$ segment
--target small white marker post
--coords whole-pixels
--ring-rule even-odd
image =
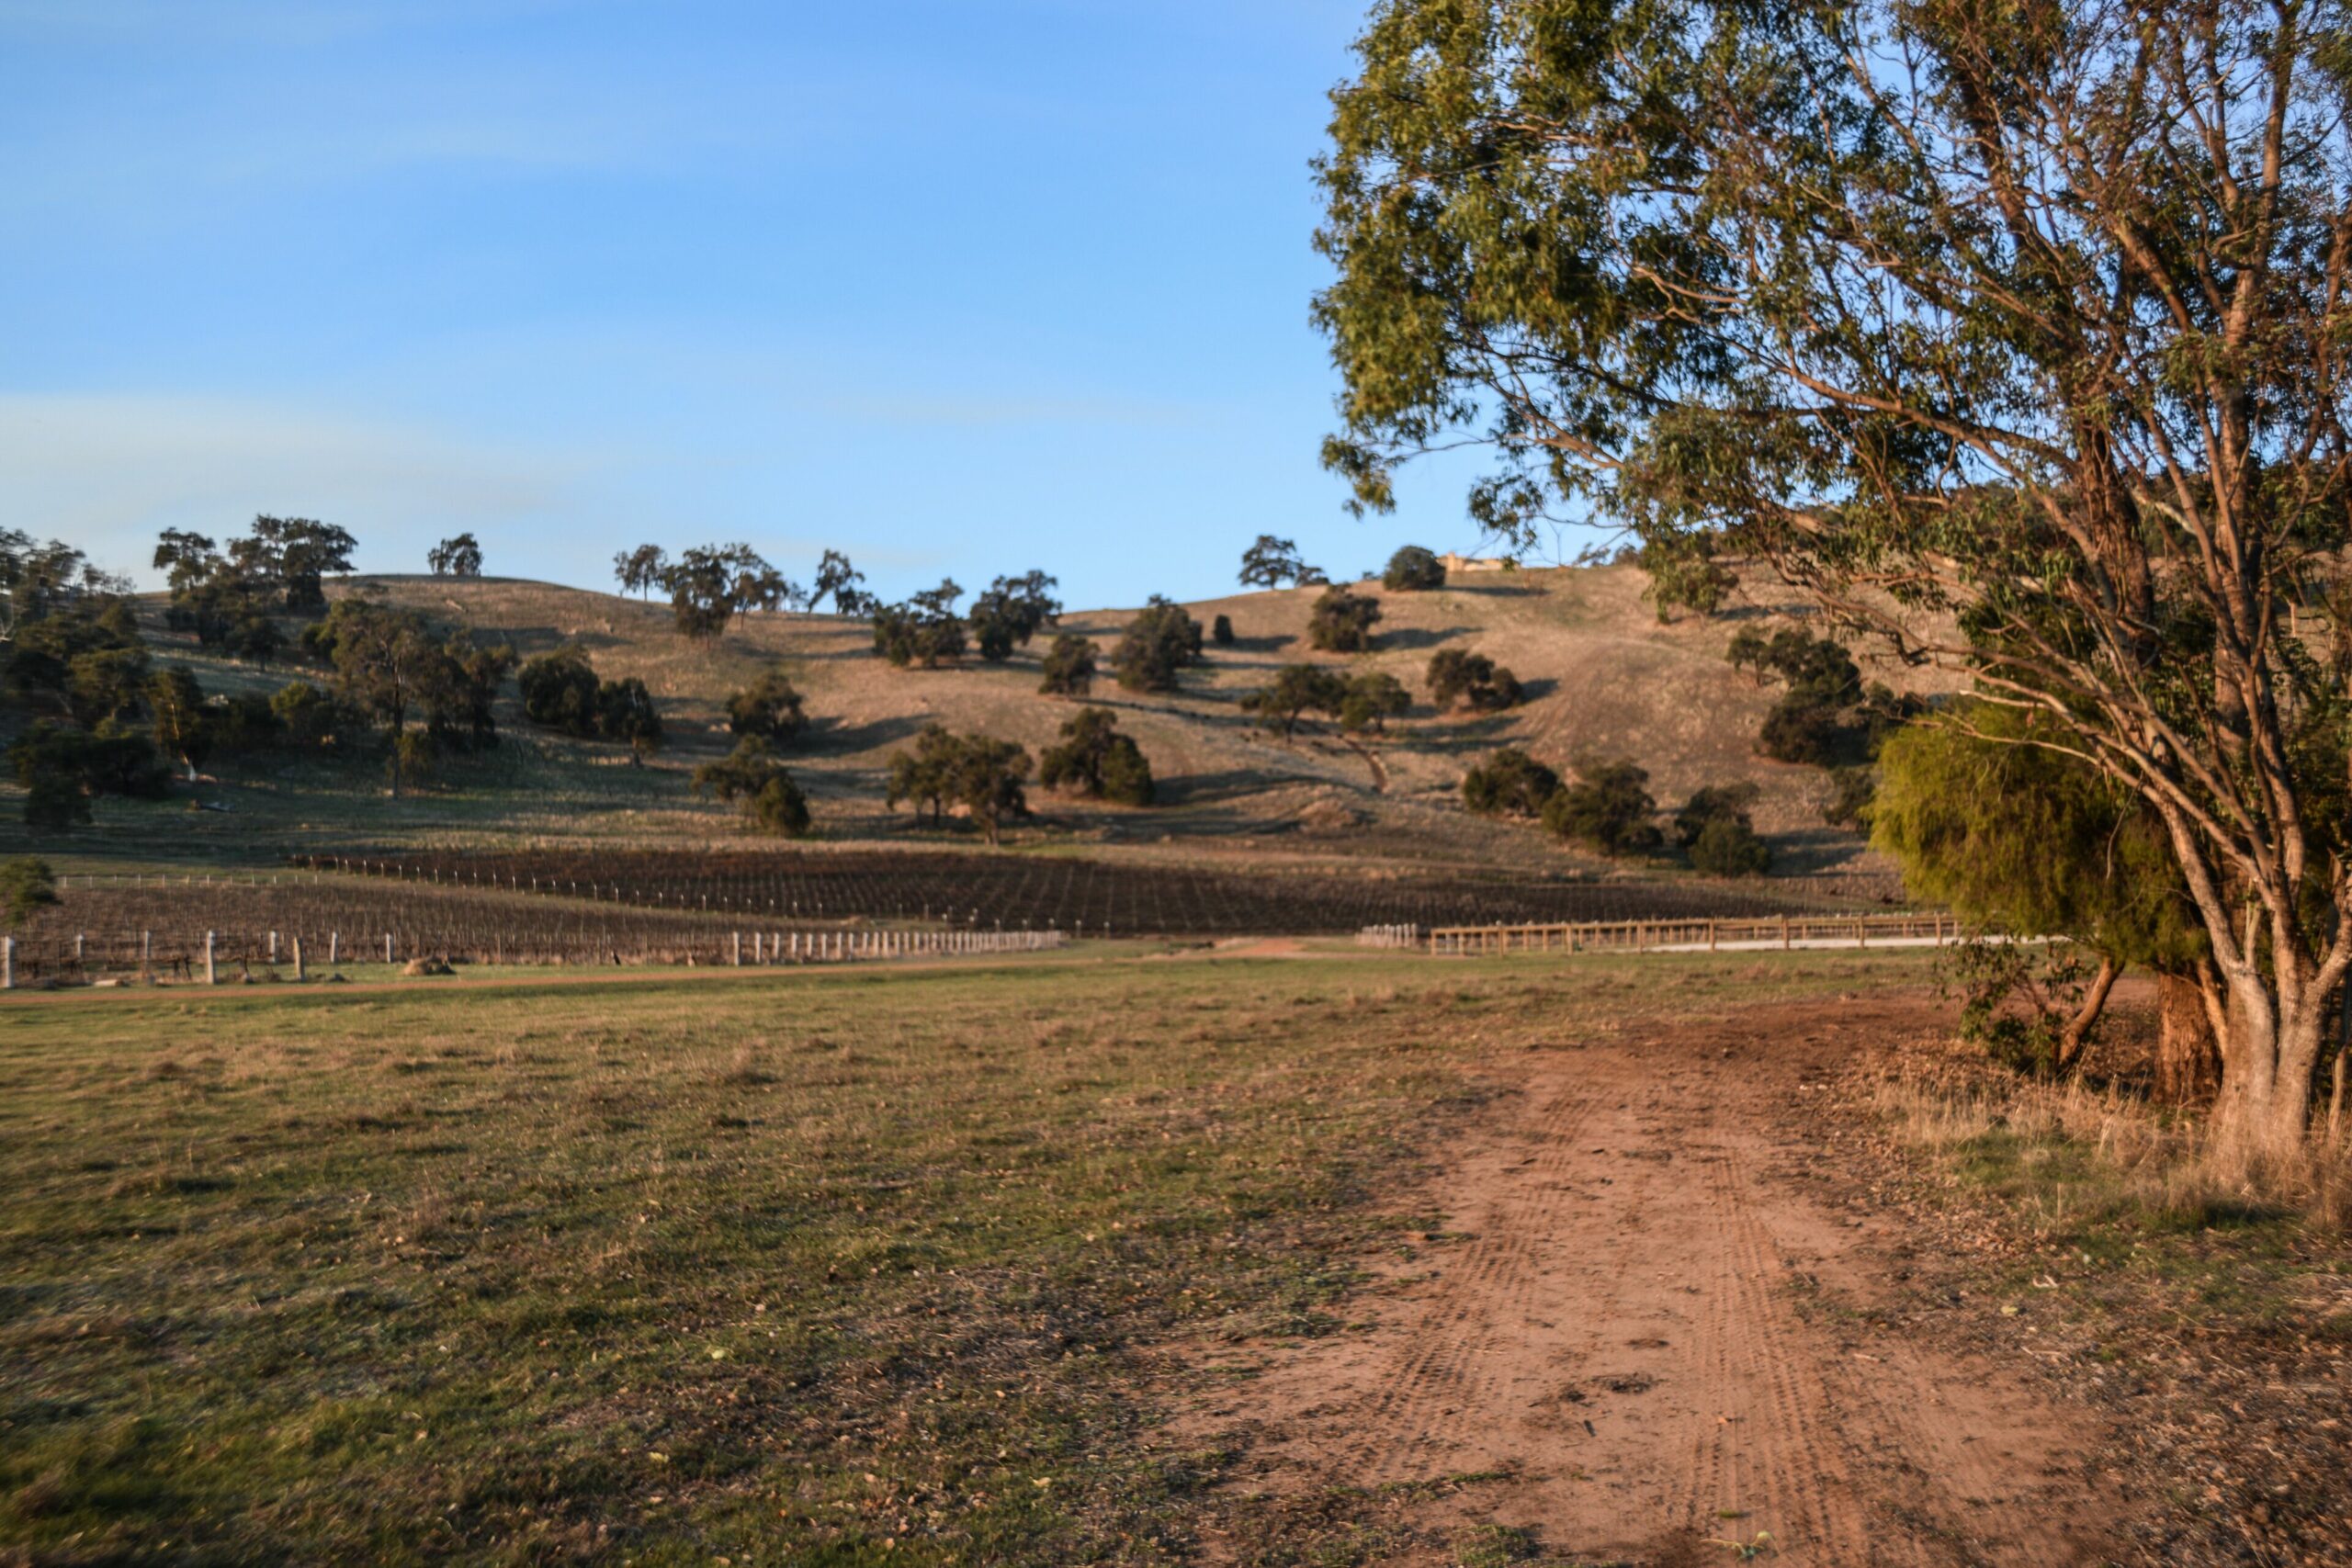
[[[294,971],[294,978],[297,983],[306,982],[307,977],[302,942],[299,933],[291,937],[291,953]]]
[[[207,986],[218,984],[215,959],[215,933],[208,930],[205,939],[205,962],[206,980]]]

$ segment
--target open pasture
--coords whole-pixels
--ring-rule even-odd
[[[1229,1461],[1215,1437],[1170,1427],[1170,1397],[1227,1346],[1329,1336],[1366,1245],[1443,1223],[1400,1203],[1433,1141],[1492,1097],[1478,1061],[1639,1020],[1913,971],[1902,958],[1843,956],[1772,968],[1680,959],[1670,1000],[1628,959],[1533,967],[1504,962],[1060,960],[889,975],[810,972],[381,988],[21,996],[0,1011],[0,1540],[48,1562],[455,1556],[516,1562],[605,1552],[645,1562],[1152,1562],[1183,1553],[1231,1503],[1211,1486]]]

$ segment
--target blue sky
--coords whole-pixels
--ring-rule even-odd
[[[844,547],[884,593],[1044,567],[1075,606],[1226,592],[1240,550],[1261,531],[1298,538],[1310,560],[1352,572],[1407,541],[1469,547],[1458,470],[1408,483],[1397,517],[1355,522],[1315,459],[1335,383],[1306,310],[1325,268],[1309,245],[1317,209],[1308,167],[1363,9],[1356,0],[1050,0],[818,6],[686,0],[0,0],[0,524],[67,538],[141,578],[159,527],[233,534],[261,510],[322,517],[359,535],[363,570],[418,570],[433,539],[470,528],[495,571],[603,586],[616,548],[743,538],[802,579],[822,547]]]

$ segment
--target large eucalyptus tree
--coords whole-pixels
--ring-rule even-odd
[[[1906,658],[1966,668],[1982,697],[2032,712],[2034,741],[2082,758],[2145,799],[2178,863],[2213,957],[2205,1002],[2224,1046],[2223,1122],[2266,1145],[2301,1139],[2334,993],[2352,965],[2352,875],[2346,858],[2347,504],[2345,355],[2352,344],[2352,142],[2346,121],[2352,45],[2342,4],[2223,0],[1386,0],[1357,42],[1360,73],[1335,93],[1321,245],[1338,272],[1315,306],[1343,377],[1342,427],[1325,450],[1363,506],[1387,505],[1395,466],[1431,447],[1484,440],[1499,459],[1470,500],[1483,520],[1521,530],[1560,510],[1615,523],[1665,546],[1726,532]]]

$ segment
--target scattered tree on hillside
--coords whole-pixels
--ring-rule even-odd
[[[1255,716],[1260,728],[1290,739],[1304,715],[1313,710],[1336,715],[1348,695],[1348,682],[1337,672],[1315,664],[1295,663],[1280,669],[1270,685],[1241,698],[1240,708]]]
[[[46,618],[80,612],[102,614],[119,604],[125,615],[124,629],[128,631],[128,582],[94,566],[80,548],[56,540],[40,541],[18,530],[0,528],[0,639],[14,640],[24,627]]]
[[[660,546],[649,543],[616,554],[614,558],[616,578],[625,592],[648,596],[655,587],[662,586],[670,565],[666,551]]]
[[[1515,707],[1525,699],[1523,690],[1512,672],[1484,654],[1463,649],[1442,649],[1431,656],[1425,677],[1434,705],[1443,712],[1458,705],[1475,712],[1498,712]]]
[[[914,752],[898,751],[889,759],[888,804],[894,808],[902,799],[931,807],[934,822],[941,821],[949,804],[962,807],[982,829],[991,845],[1000,841],[1001,825],[1007,818],[1028,815],[1023,784],[1032,769],[1032,760],[1024,747],[981,734],[954,735],[934,724],[922,732]]]
[[[1152,804],[1156,789],[1148,762],[1133,739],[1115,731],[1115,716],[1105,708],[1084,707],[1062,725],[1059,743],[1046,750],[1040,759],[1039,780],[1046,788],[1063,788],[1136,807]]]
[[[1411,707],[1409,693],[1394,676],[1381,671],[1366,671],[1350,678],[1337,711],[1340,729],[1351,734],[1384,732],[1386,719],[1403,716]]]
[[[830,548],[823,552],[809,598],[810,609],[830,597],[837,614],[853,617],[871,615],[879,604],[874,596],[863,591],[864,577],[842,553]]]
[[[1202,626],[1182,606],[1155,593],[1133,619],[1110,659],[1121,688],[1132,691],[1168,692],[1176,690],[1180,671],[1200,660],[1204,639]]]
[[[748,609],[778,607],[791,589],[771,566],[746,544],[706,546],[686,549],[676,560],[662,568],[657,581],[670,595],[678,631],[689,637],[702,642],[718,637],[737,615]]]
[[[1262,534],[1243,555],[1238,581],[1244,586],[1271,588],[1322,581],[1322,573],[1303,562],[1295,542]]]
[[[577,738],[592,737],[597,732],[599,680],[586,653],[577,646],[568,645],[524,662],[516,677],[526,717],[534,724]]]
[[[324,578],[350,571],[355,538],[344,528],[310,520],[264,516],[256,518],[250,534],[218,549],[210,537],[182,530],[164,530],[153,557],[153,567],[165,572],[170,593],[165,624],[194,634],[204,648],[225,649],[232,643],[248,653],[271,643],[277,635],[268,617],[280,612],[316,616],[325,612]]]
[[[1344,587],[1331,586],[1317,601],[1312,611],[1308,628],[1310,644],[1316,649],[1335,652],[1359,652],[1370,650],[1374,642],[1373,626],[1382,618],[1378,601],[1353,593]]]
[[[1042,694],[1082,697],[1090,695],[1097,667],[1096,647],[1091,639],[1066,632],[1056,637],[1042,661],[1043,681],[1040,689]]]
[[[168,773],[158,761],[151,735],[110,720],[90,730],[40,718],[17,737],[7,752],[18,783],[27,790],[23,819],[35,829],[62,829],[91,822],[93,798],[107,795],[151,798],[166,792]]]
[[[1394,552],[1379,578],[1385,589],[1394,592],[1430,591],[1442,588],[1446,581],[1445,568],[1434,554],[1424,547],[1408,545]]]
[[[443,748],[474,749],[495,743],[492,705],[497,687],[513,662],[512,651],[503,648],[478,649],[465,630],[437,636],[422,614],[357,598],[345,598],[306,635],[307,643],[334,666],[337,695],[375,723],[386,739],[392,795],[400,795],[403,781],[431,764]],[[412,731],[408,725],[412,716],[424,719],[424,728]]]
[[[763,737],[745,734],[728,758],[701,764],[694,773],[691,784],[696,793],[713,795],[723,803],[741,804],[747,820],[763,831],[789,839],[804,836],[811,827],[811,816],[805,795]]]
[[[1770,848],[1755,830],[1751,809],[1761,793],[1751,781],[1734,784],[1702,786],[1673,817],[1673,836],[1697,870],[1713,875],[1730,877],[1764,874],[1770,868]]]
[[[732,694],[728,701],[729,728],[739,737],[756,738],[775,745],[786,742],[797,736],[807,725],[802,698],[780,667],[764,671],[749,687]]]
[[[1026,646],[1038,630],[1057,621],[1063,606],[1052,593],[1057,580],[1039,570],[1033,570],[1018,578],[998,577],[985,592],[976,598],[967,619],[979,656],[993,663],[1008,659],[1016,646]]]
[[[1547,803],[1561,790],[1561,780],[1555,772],[1519,749],[1504,748],[1490,753],[1484,762],[1466,771],[1461,788],[1466,808],[1478,814],[1533,818],[1542,817]]]
[[[475,578],[481,574],[483,557],[480,544],[469,531],[441,541],[428,552],[428,566],[433,575]]]
[[[954,607],[964,591],[951,580],[945,578],[936,588],[917,593],[906,604],[876,604],[871,612],[876,651],[895,666],[930,668],[960,660],[966,649],[966,625]]]
[[[1217,647],[1231,647],[1235,641],[1235,633],[1229,615],[1221,612],[1214,617],[1210,633],[1210,641]]]
[[[1902,653],[1966,672],[1986,699],[2037,712],[2048,727],[2028,743],[2084,758],[2154,813],[2211,948],[2206,1006],[2226,1021],[2222,1129],[2257,1154],[2296,1150],[2352,963],[2352,815],[2341,810],[2352,628],[2314,610],[2352,588],[2342,322],[2352,265],[2341,31],[2332,12],[2183,6],[2151,0],[2022,8],[1863,4],[1773,12],[1722,5],[1593,10],[1408,2],[1382,7],[1359,40],[1361,73],[1337,94],[1321,245],[1338,274],[1316,307],[1343,373],[1345,430],[1328,451],[1363,504],[1387,505],[1396,460],[1483,438],[1499,452],[1518,517],[1555,502],[1591,504],[1654,541],[1719,530]]]
[[[1542,818],[1555,834],[1612,857],[1649,855],[1662,848],[1663,835],[1656,823],[1657,803],[1647,789],[1648,773],[1627,760],[1577,761],[1575,781],[1566,784],[1545,802]]]
[[[629,746],[631,765],[637,766],[664,743],[664,732],[658,706],[642,680],[632,676],[600,683],[597,695],[598,734],[605,739]]]

